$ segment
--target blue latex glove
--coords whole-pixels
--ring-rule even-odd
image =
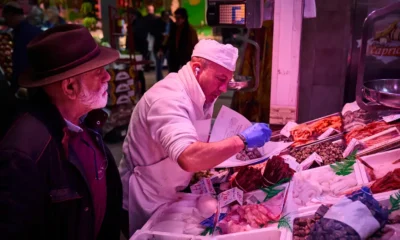
[[[245,130],[239,135],[243,136],[246,140],[248,149],[249,148],[262,147],[265,143],[269,141],[272,133],[267,124],[263,123],[255,123],[255,124]]]

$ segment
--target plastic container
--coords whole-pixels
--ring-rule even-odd
[[[337,116],[341,118],[341,123],[340,132],[335,132],[328,137],[329,138],[334,137],[341,134],[343,131],[343,121],[342,116],[340,112],[336,113],[334,113],[323,117],[299,124],[300,125],[305,125],[309,126],[312,124],[325,119],[332,117]],[[279,141],[292,142],[293,140],[293,135],[288,138],[277,132],[273,132],[275,133],[271,136],[271,141]],[[300,147],[311,144],[322,140],[316,139],[322,134],[317,134],[309,138],[309,142],[305,144],[299,144],[293,147],[296,148]]]
[[[139,230],[129,239],[132,240],[196,240],[211,239],[208,237],[194,236],[181,234],[177,234],[164,232],[151,231],[145,230]]]
[[[357,152],[357,156],[360,157],[370,155],[384,151],[387,151],[395,148],[399,146],[400,144],[400,132],[398,128],[397,127],[393,127],[374,135],[360,140],[360,141],[366,148],[361,150]]]
[[[287,233],[285,229],[277,229],[277,224],[272,224],[265,228],[253,230],[245,232],[235,233],[216,236],[202,236],[167,232],[153,231],[152,229],[159,221],[162,216],[172,208],[180,208],[181,212],[189,213],[196,205],[197,198],[201,195],[191,194],[182,194],[179,201],[164,205],[157,210],[147,222],[142,229],[137,231],[129,240],[187,240],[214,239],[244,240],[246,239],[257,240],[266,240],[270,239],[273,240],[278,239],[282,240],[286,239],[286,235]],[[244,194],[244,201],[251,196],[255,196],[258,200],[262,200],[265,196],[265,193],[260,190],[258,190]],[[289,182],[280,186],[281,187],[285,187],[284,196],[286,199],[286,194],[289,187]],[[283,210],[285,200],[281,207]]]
[[[400,168],[400,161],[394,165],[393,162],[400,159],[400,149],[396,149],[390,151],[382,152],[367,156],[361,157],[360,159],[374,169],[374,172],[377,178],[380,178],[387,174],[388,172],[392,171],[397,168]],[[367,173],[366,169],[368,168],[361,162],[359,170],[364,182],[367,183],[373,180],[371,178]]]
[[[324,203],[328,204],[337,202],[341,197],[336,198],[332,197],[328,199],[319,198],[318,201],[308,202],[306,206],[297,205],[294,201],[293,196],[293,190],[295,186],[293,179],[290,184],[289,189],[287,195],[287,200],[285,204],[285,208],[283,214],[284,215],[290,213],[298,213],[311,211],[314,212],[318,209],[320,205]],[[354,169],[354,177],[357,182],[357,186],[361,186],[365,183],[362,177],[360,167],[361,164],[358,161],[353,165]],[[302,171],[308,174],[322,174],[326,171],[333,171],[328,164],[327,166],[324,166],[317,168]],[[297,174],[301,173],[295,173],[294,178]],[[347,177],[352,177],[351,175]]]
[[[287,155],[291,156],[295,158],[296,158],[292,151],[296,151],[294,152],[300,151],[304,151],[305,148],[310,148],[315,146],[316,145],[321,145],[326,143],[330,143],[334,145],[339,146],[342,150],[342,154],[346,147],[344,139],[342,134],[341,134],[330,137],[308,144],[303,145],[298,147],[296,147],[290,151],[287,152]],[[308,157],[312,155],[312,153],[307,156],[305,157]],[[302,160],[305,161],[305,160],[306,159]],[[291,154],[292,152],[292,156]]]
[[[180,208],[182,211],[182,213],[190,213],[196,206],[197,199],[202,195],[185,193],[186,194],[180,194],[178,201],[166,204],[160,207],[151,217],[142,228],[141,230],[148,231],[150,231],[155,224],[157,224],[164,213],[172,208]]]
[[[202,240],[206,239],[219,240],[284,240],[288,238],[286,237],[292,233],[284,229],[278,229],[275,227],[268,227],[270,228],[265,228],[251,231],[229,234],[212,237],[213,236],[204,236],[206,237],[198,236],[194,236],[177,234],[162,232],[151,231],[141,230],[137,231],[129,240]]]
[[[275,227],[270,227],[266,228],[255,230],[244,232],[229,234],[217,236],[211,239],[220,240],[283,240],[287,239],[288,232],[286,229],[282,228],[283,229],[278,229]]]

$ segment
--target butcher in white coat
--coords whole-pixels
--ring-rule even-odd
[[[204,132],[204,123],[210,124],[215,100],[223,93],[227,91],[228,82],[232,79],[238,55],[238,50],[230,44],[224,45],[212,40],[201,40],[194,48],[191,61],[181,68],[178,73],[171,73],[146,92],[136,106],[132,114],[128,132],[123,145],[123,158],[120,165],[120,170],[123,186],[123,208],[129,212],[129,229],[130,235],[142,227],[151,216],[160,206],[177,198],[177,193],[187,187],[193,174],[198,171],[210,169],[247,147],[261,147],[270,139],[271,131],[265,123],[257,123],[237,136],[231,137],[219,142],[207,143],[208,132]]]

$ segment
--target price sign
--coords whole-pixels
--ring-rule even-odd
[[[235,188],[230,189],[219,194],[218,199],[220,206],[223,207],[232,203],[235,201],[237,201],[241,206],[243,203],[243,191],[235,187]]]
[[[286,137],[290,137],[291,133],[289,132],[294,128],[298,126],[298,124],[292,121],[291,121],[289,122],[288,122],[280,132],[280,134],[281,134]]]
[[[216,194],[215,190],[213,187],[211,179],[207,178],[204,178],[199,181],[199,182],[195,184],[190,187],[192,193],[195,194]]]
[[[397,120],[400,119],[400,114],[394,114],[396,115],[391,115],[383,117],[383,120],[387,123],[389,123]]]

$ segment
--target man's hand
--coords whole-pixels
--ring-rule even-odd
[[[269,141],[272,133],[267,124],[263,123],[255,123],[255,124],[245,130],[241,133],[239,134],[245,139],[247,143],[247,147],[251,148],[260,147],[264,146],[265,143]]]
[[[159,50],[161,51],[158,51],[157,56],[158,58],[162,58],[164,54],[163,51]]]
[[[267,124],[263,123],[257,123],[240,133],[241,137],[235,136],[228,138],[218,142],[207,143],[197,142],[193,143],[182,152],[178,159],[178,163],[184,171],[195,172],[202,170],[207,170],[216,166],[232,156],[243,150],[245,146],[242,138],[246,139],[247,147],[253,148],[256,147],[261,147],[269,140],[272,133]]]
[[[207,170],[213,168],[232,156],[244,149],[244,143],[238,136],[234,136],[218,142],[206,143],[200,142],[196,142],[192,144],[184,150],[178,159],[178,163],[183,170],[190,172],[195,172],[203,170]]]

